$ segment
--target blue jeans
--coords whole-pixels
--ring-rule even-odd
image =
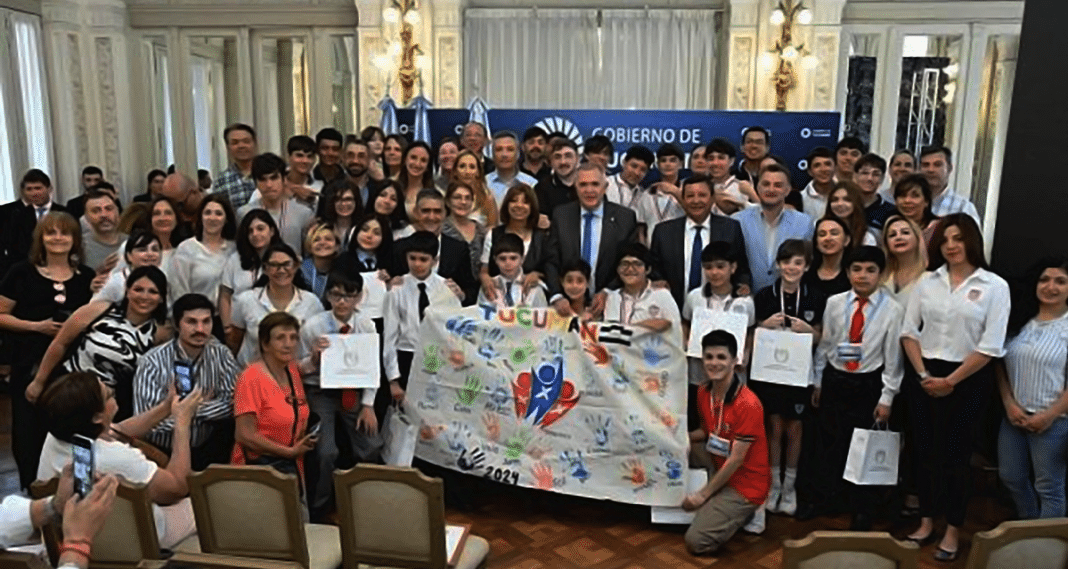
[[[1068,463],[1068,418],[1057,418],[1044,433],[1032,433],[1011,425],[1007,419],[1003,420],[999,433],[998,446],[999,476],[1009,490],[1016,505],[1020,518],[1025,519],[1064,517],[1066,510],[1065,489],[1066,467]],[[1032,468],[1034,473],[1033,483],[1031,476]]]

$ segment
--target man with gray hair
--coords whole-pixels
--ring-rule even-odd
[[[483,124],[473,121],[465,124],[462,130],[460,141],[462,147],[478,155],[483,157],[483,172],[488,173],[494,171],[494,165],[492,161],[484,155],[484,149],[489,137],[487,128]]]
[[[487,187],[492,191],[498,207],[509,189],[520,183],[528,185],[532,188],[537,184],[537,179],[519,170],[519,144],[516,134],[510,131],[500,131],[494,134],[492,147],[495,170],[487,174],[485,178]]]

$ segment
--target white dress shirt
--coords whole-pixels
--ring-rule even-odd
[[[627,207],[637,212],[638,206],[645,191],[640,182],[633,186],[627,183],[623,178],[621,173],[611,176],[608,180],[608,187],[606,193],[606,199],[617,204]]]
[[[233,327],[244,330],[244,339],[237,357],[238,362],[242,369],[259,358],[259,341],[258,334],[260,321],[268,314],[279,311],[273,304],[267,294],[267,286],[243,292],[234,298],[231,318]],[[302,322],[323,311],[322,302],[312,292],[296,288],[288,305],[281,310],[293,316]],[[302,352],[298,357],[306,355]]]
[[[803,208],[804,212],[815,220],[822,218],[825,212],[828,200],[826,196],[820,195],[814,186],[814,184],[811,180],[801,192]]]
[[[681,346],[681,317],[678,307],[671,294],[669,289],[655,289],[648,282],[646,287],[636,296],[626,293],[623,288],[615,290],[607,290],[604,317],[604,322],[616,322],[626,324],[635,324],[650,319],[666,319],[672,323],[671,333]]]
[[[944,265],[917,282],[908,302],[901,335],[919,341],[923,358],[961,363],[973,351],[995,358],[1003,356],[1007,324],[1011,303],[1008,285],[1002,278],[982,268],[978,268],[962,282],[956,290],[951,289],[948,268]]]
[[[586,222],[585,218],[586,214],[590,213],[594,214],[591,226],[591,247],[589,263],[591,268],[591,275],[589,286],[591,291],[597,290],[598,283],[595,283],[597,270],[600,244],[601,231],[604,218],[604,202],[603,199],[594,210],[588,210],[580,205],[579,214],[579,250],[581,259],[582,248],[586,238]]]
[[[346,322],[342,322],[337,319],[332,311],[325,310],[303,322],[300,332],[304,353],[311,354],[320,337],[331,334],[340,334],[341,326],[348,325],[351,329],[346,333],[355,334],[372,334],[377,332],[374,323],[356,308],[353,313]],[[373,388],[365,388],[361,390],[361,404],[368,406],[373,406],[377,391],[377,387]],[[320,373],[318,372],[307,374],[302,374],[301,380],[306,385],[320,386]]]
[[[491,302],[485,297],[484,292],[480,289],[477,304],[482,305],[492,305],[499,309],[520,306],[536,308],[542,308],[547,306],[545,294],[540,281],[532,287],[528,293],[524,294],[523,287],[524,274],[521,270],[518,275],[512,279],[508,279],[501,274],[492,278],[496,292],[496,299]],[[514,303],[509,306],[506,302],[506,291],[511,288],[511,297]]]
[[[660,192],[652,193],[646,192],[641,195],[636,212],[637,221],[646,225],[646,235],[651,237],[657,224],[661,222],[677,218],[685,215],[685,211],[674,197]]]
[[[681,315],[684,320],[692,322],[695,309],[700,308],[705,308],[716,311],[737,313],[747,315],[748,327],[753,327],[755,323],[755,306],[751,296],[733,296],[729,295],[721,296],[714,294],[709,297],[704,297],[704,286],[688,291],[685,299]],[[743,352],[744,346],[739,346],[739,352]]]
[[[714,214],[709,214],[702,223],[698,224],[691,218],[687,217],[685,225],[684,240],[684,260],[682,281],[687,289],[689,286],[690,270],[691,266],[694,242],[696,234],[695,227],[701,226],[702,251],[711,241],[711,216]],[[703,269],[699,268],[701,286],[707,281]]]
[[[419,328],[421,324],[418,311],[419,295],[418,282],[426,283],[429,302],[428,310],[457,310],[461,308],[460,302],[447,285],[445,279],[436,273],[431,273],[423,282],[409,273],[404,275],[402,283],[389,290],[386,296],[384,315],[384,338],[382,359],[387,379],[394,380],[400,378],[400,373],[397,355],[398,351],[414,352],[419,344]]]
[[[217,305],[219,287],[226,262],[236,249],[235,242],[225,239],[219,252],[213,252],[195,238],[189,238],[179,244],[171,261],[171,270],[165,272],[169,277],[170,296],[176,299],[188,293],[200,293],[207,297],[213,305]]]
[[[852,319],[857,307],[858,297],[853,290],[831,296],[827,302],[823,318],[823,333],[814,358],[814,385],[820,388],[824,369],[828,365],[844,373],[868,373],[883,367],[882,375],[883,387],[879,404],[890,405],[899,390],[903,375],[902,357],[900,339],[904,308],[884,289],[878,288],[870,297],[863,310],[864,319],[859,366],[857,370],[847,371],[845,363],[838,357],[837,346],[849,343],[849,336]]]

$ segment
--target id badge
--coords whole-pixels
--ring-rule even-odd
[[[728,440],[715,435],[710,435],[706,445],[706,450],[713,455],[724,457],[728,457],[730,453],[731,442]]]
[[[862,354],[862,344],[842,343],[836,347],[837,358],[843,362],[859,362]]]

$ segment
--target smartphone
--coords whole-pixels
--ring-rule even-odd
[[[91,492],[93,482],[94,466],[94,441],[86,436],[74,434],[72,443],[74,490],[79,496],[84,497]]]
[[[193,390],[192,367],[188,362],[176,361],[175,364],[176,388],[177,393],[180,398],[184,398]]]
[[[792,322],[790,317],[784,315],[783,324],[784,328],[791,328],[792,326]]]
[[[319,436],[321,429],[321,422],[320,417],[316,414],[311,414],[308,420],[308,424],[306,429],[306,433],[308,436],[315,437]]]

